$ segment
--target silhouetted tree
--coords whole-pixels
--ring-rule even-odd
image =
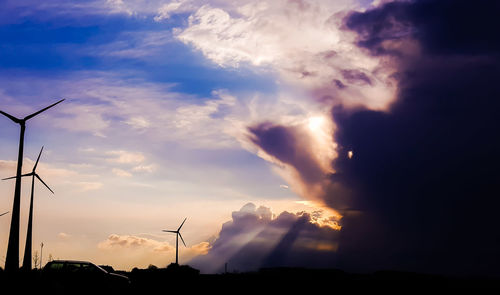
[[[39,259],[38,251],[35,251],[33,257],[34,267],[36,270],[37,266]]]

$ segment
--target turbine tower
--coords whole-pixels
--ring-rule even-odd
[[[36,172],[36,169],[41,155],[43,150],[43,145],[31,173],[21,175],[21,177],[32,176],[31,193],[30,205],[29,212],[29,217],[27,230],[26,241],[24,256],[23,262],[22,269],[28,271],[32,269],[32,263],[31,265],[32,257],[32,233],[33,213],[34,191],[35,177],[46,186],[48,190],[54,194],[54,193],[50,188],[40,177]],[[4,180],[16,178],[16,176],[12,177],[3,179]]]
[[[23,156],[24,142],[24,137],[26,126],[26,122],[30,119],[65,100],[63,99],[49,106],[21,119],[15,117],[0,110],[0,114],[2,114],[16,123],[20,125],[20,136],[18,158],[17,165],[16,180],[13,204],[11,223],[8,246],[5,265],[5,271],[17,271],[19,268],[19,237],[20,215],[21,182]]]
[[[164,230],[162,231],[164,232],[168,232],[177,234],[176,235],[176,265],[178,265],[178,239],[180,236],[182,243],[183,241],[184,246],[187,247],[184,241],[180,232],[180,230],[182,227],[187,218],[185,218],[181,225],[179,227],[176,231]]]

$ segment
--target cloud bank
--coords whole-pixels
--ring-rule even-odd
[[[224,271],[225,264],[228,264],[229,271],[254,271],[264,267],[292,266],[329,267],[335,263],[339,231],[328,226],[321,226],[318,222],[321,218],[321,213],[317,212],[312,215],[305,212],[291,213],[284,211],[276,217],[269,208],[261,206],[257,207],[252,203],[248,203],[239,210],[232,213],[232,220],[224,223],[218,237],[212,244],[207,254],[193,258],[189,264],[207,273],[220,272]]]
[[[337,108],[331,113],[337,127],[335,138],[341,152],[353,148],[355,155],[352,159],[338,158],[334,161],[332,181],[349,193],[353,209],[345,212],[339,250],[340,266],[356,270],[399,269],[440,273],[471,274],[498,274],[498,222],[496,210],[499,204],[498,172],[500,140],[497,134],[500,88],[500,60],[498,52],[499,37],[497,33],[499,4],[489,1],[406,1],[390,3],[369,11],[353,13],[346,19],[346,26],[358,34],[358,45],[370,51],[373,56],[390,56],[398,61],[399,93],[396,101],[387,112],[363,109],[356,111]],[[333,199],[342,192],[335,190],[327,197]]]

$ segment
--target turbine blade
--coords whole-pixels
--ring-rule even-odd
[[[0,215],[1,216],[2,216],[9,213],[9,211],[6,212],[1,214]]]
[[[181,234],[179,233],[181,232],[178,232],[179,238],[180,236],[182,243],[183,241],[184,246],[187,247],[183,239]]]
[[[38,180],[42,182],[47,188],[48,189],[54,194],[54,193],[50,187],[38,176],[39,175],[35,173],[34,175],[38,178]]]
[[[42,145],[42,147],[39,154],[35,164],[32,171],[35,172],[37,166],[41,155],[44,147]]]
[[[27,173],[29,174],[25,174],[21,175],[21,177],[32,176],[32,173]],[[5,180],[17,178],[17,176],[12,176],[14,177],[10,177],[2,179],[3,180]]]
[[[176,233],[177,233],[177,231],[163,230],[163,232]]]
[[[180,231],[181,228],[185,222],[187,218],[188,217],[186,217],[180,226],[177,231]]]
[[[66,99],[63,99],[45,108],[34,113],[30,115],[29,115],[23,119],[24,121],[28,120],[37,115],[58,104],[65,100]]]
[[[0,110],[0,113],[7,117],[16,123],[20,123],[21,121],[21,120],[11,115]]]

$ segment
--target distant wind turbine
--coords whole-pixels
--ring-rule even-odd
[[[0,216],[2,216],[10,212],[8,212],[7,210],[7,212],[0,214]]]
[[[179,227],[176,231],[164,230],[162,231],[164,232],[168,232],[177,234],[176,235],[176,263],[178,266],[178,239],[180,236],[182,243],[183,241],[184,246],[187,247],[184,241],[180,232],[180,230],[185,222],[187,218],[185,218],[181,225]]]
[[[5,265],[5,271],[17,271],[19,268],[19,237],[20,215],[21,182],[22,166],[23,159],[24,137],[26,126],[26,121],[62,102],[64,99],[61,100],[22,119],[17,118],[0,110],[0,114],[2,114],[21,126],[18,157],[15,189],[14,196],[11,223],[7,253]]]
[[[36,169],[41,155],[43,150],[43,145],[39,154],[35,164],[31,173],[21,175],[21,177],[32,176],[31,195],[30,205],[26,241],[25,250],[23,262],[22,269],[27,270],[31,270],[32,266],[31,262],[32,260],[32,234],[33,212],[34,190],[35,178],[36,178],[45,185],[50,192],[54,193],[50,187],[46,184],[36,172]],[[18,177],[16,176],[12,177],[1,179],[3,180],[12,179]]]

